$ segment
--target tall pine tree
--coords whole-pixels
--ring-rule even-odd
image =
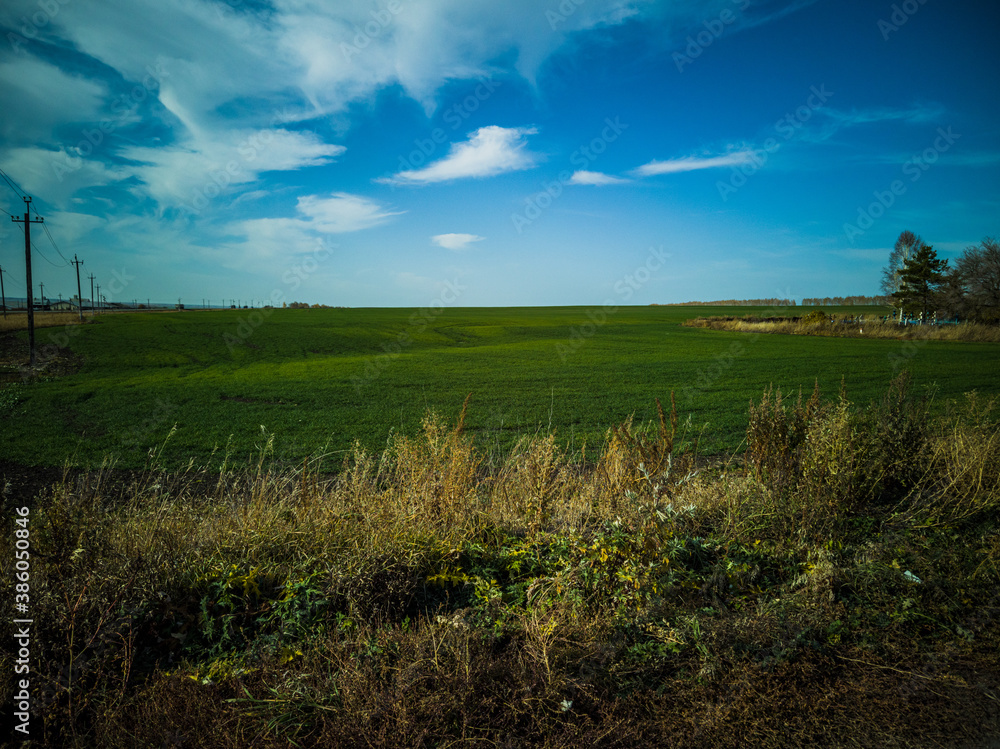
[[[904,262],[899,273],[899,289],[892,295],[903,310],[909,312],[921,312],[925,321],[936,307],[936,299],[938,291],[944,281],[947,268],[947,260],[940,260],[931,246],[922,243]]]

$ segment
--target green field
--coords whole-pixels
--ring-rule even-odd
[[[149,449],[162,444],[173,425],[178,427],[165,452],[166,461],[208,461],[214,449],[244,460],[262,445],[262,428],[275,436],[275,457],[295,462],[326,449],[331,467],[356,439],[377,450],[393,430],[415,433],[428,407],[453,418],[471,392],[467,425],[481,445],[503,449],[523,434],[552,429],[563,442],[575,448],[600,442],[609,427],[633,415],[639,423],[655,419],[655,397],[666,403],[673,389],[682,422],[689,417],[694,433],[704,429],[703,452],[737,450],[745,434],[747,403],[772,385],[786,391],[811,390],[816,379],[827,396],[836,393],[843,378],[852,401],[862,403],[881,394],[894,373],[908,367],[917,387],[933,386],[939,402],[971,390],[1000,393],[1000,345],[942,342],[917,344],[895,341],[729,333],[681,327],[684,320],[706,314],[746,314],[761,310],[744,307],[624,307],[610,312],[598,307],[539,308],[235,310],[105,315],[86,325],[37,331],[42,362],[48,362],[58,344],[74,365],[58,375],[24,379],[11,366],[0,394],[0,459],[35,465],[97,465],[107,455],[117,455],[120,467],[142,467]],[[5,361],[16,360],[25,341],[24,333],[3,340]],[[846,313],[881,313],[878,309],[845,308]]]
[[[413,310],[200,311],[106,315],[87,325],[39,330],[41,364],[26,381],[12,364],[26,351],[22,334],[2,338],[9,382],[1,390],[0,486],[19,554],[0,555],[0,576],[18,583],[13,602],[32,618],[32,687],[47,696],[33,715],[32,738],[44,746],[131,748],[186,736],[211,747],[441,746],[796,747],[979,746],[1000,734],[1000,513],[1000,429],[996,414],[998,345],[734,333],[681,326],[684,319],[720,308],[625,308],[588,326],[587,308],[448,310],[427,320]],[[671,430],[607,429],[631,417],[650,423],[673,389],[681,419],[705,434],[700,456]],[[809,390],[816,378],[826,396],[789,409],[760,394],[770,386]],[[136,471],[60,469],[65,460],[90,467],[109,454]],[[990,394],[945,410],[947,401],[973,389]],[[704,453],[743,449],[740,460],[704,460]],[[457,415],[471,392],[464,430]],[[0,689],[15,694],[12,669]],[[345,453],[357,438],[370,449]],[[156,451],[177,424],[161,460]]]

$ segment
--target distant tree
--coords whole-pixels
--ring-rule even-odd
[[[939,300],[938,291],[944,282],[947,269],[947,260],[939,260],[932,246],[921,243],[903,264],[899,272],[899,289],[892,295],[901,310],[909,312],[921,312],[925,319],[934,311]]]
[[[977,246],[971,246],[966,249],[956,262],[954,282],[964,296],[964,304],[966,315],[980,320],[997,322],[1000,318],[1000,243],[994,238],[987,237]]]
[[[905,263],[916,250],[923,245],[921,238],[908,230],[904,230],[897,239],[893,249],[890,253],[887,265],[883,270],[881,289],[883,294],[891,296],[900,290],[900,273]]]
[[[942,283],[938,290],[938,307],[949,317],[961,319],[969,319],[975,316],[969,302],[964,276],[961,270],[957,268],[952,268],[946,274]]]

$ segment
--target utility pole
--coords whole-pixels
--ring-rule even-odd
[[[43,309],[45,306],[44,283],[40,283],[40,304]]]
[[[24,196],[25,206],[24,219],[19,219],[11,215],[12,222],[24,223],[26,268],[27,302],[27,313],[29,337],[29,346],[30,366],[34,367],[36,363],[33,304],[33,290],[31,274],[31,258],[30,225],[34,223],[43,223],[44,219],[40,217],[34,220],[30,218],[30,204],[32,199],[28,196]]]
[[[3,286],[3,270],[0,266],[0,300],[2,300],[3,313],[3,317],[6,318],[7,316],[7,310],[5,298],[5,294]]]
[[[98,309],[100,309],[101,306],[100,301],[100,285],[96,284],[97,293],[97,297],[94,299],[96,300]]]
[[[77,255],[74,255],[74,261],[72,261],[75,266],[77,279],[78,291],[78,304],[79,318],[81,322],[83,321],[82,300],[80,277],[80,270],[79,266],[83,263],[77,260]]]

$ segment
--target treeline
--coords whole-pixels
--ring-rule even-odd
[[[661,306],[771,306],[775,307],[782,306],[797,306],[796,300],[773,298],[765,298],[763,299],[756,299],[705,301],[695,301],[666,305]]]
[[[950,267],[949,260],[938,258],[936,251],[911,231],[905,230],[900,235],[890,255],[888,264],[883,271],[882,290],[890,294],[895,308],[902,314],[918,316],[927,321],[934,315],[995,325],[1000,323],[1000,241],[991,237],[984,238],[980,244],[967,247]]]
[[[869,296],[858,295],[854,296],[845,296],[805,298],[801,302],[801,306],[874,306],[891,304],[892,299],[888,296]],[[763,298],[761,299],[734,299],[710,301],[693,301],[661,306],[753,306],[792,307],[799,306],[796,300],[779,298]]]
[[[331,306],[323,304],[314,303],[312,304],[301,302],[293,302],[289,303],[282,303],[282,308],[293,309],[344,309],[347,307],[339,306]]]
[[[810,298],[804,298],[802,302],[802,306],[854,306],[858,305],[871,306],[886,305],[891,304],[892,300],[890,296],[850,296],[844,297],[836,296],[838,297]]]

